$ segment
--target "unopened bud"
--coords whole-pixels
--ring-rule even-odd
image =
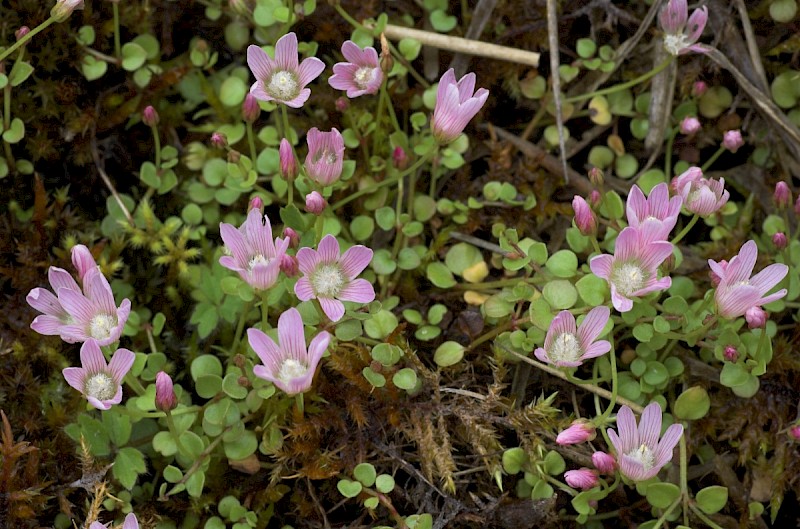
[[[251,382],[250,381],[246,376],[242,375],[243,376],[238,377],[237,381],[238,385],[245,388],[249,388],[251,386]]]
[[[779,181],[776,185],[774,190],[773,199],[777,207],[781,210],[789,207],[792,203],[792,195],[791,191],[785,181]]]
[[[218,148],[223,148],[227,147],[228,143],[227,137],[224,133],[218,132],[214,132],[211,136],[211,144]]]
[[[312,192],[305,196],[305,210],[308,212],[318,216],[322,214],[324,210],[327,205],[327,203],[320,193],[316,191],[312,191]]]
[[[696,97],[700,97],[708,90],[708,86],[705,82],[701,81],[696,81],[693,85],[692,90],[692,94]]]
[[[143,110],[142,119],[145,124],[150,127],[154,127],[158,125],[160,120],[159,115],[153,106],[149,105]]]
[[[293,229],[289,227],[285,227],[283,231],[283,237],[289,239],[289,248],[296,248],[299,246],[300,238],[297,232]]]
[[[346,111],[349,107],[350,104],[348,99],[344,97],[340,97],[335,100],[335,107],[337,111],[342,113]]]
[[[750,329],[763,328],[766,324],[768,317],[767,313],[762,308],[757,306],[753,306],[748,309],[745,313],[745,318]]]
[[[588,421],[583,419],[580,419],[573,422],[571,426],[559,433],[556,439],[557,444],[562,445],[568,445],[577,444],[593,440],[596,436],[596,433],[594,425]]]
[[[386,77],[391,71],[393,67],[394,61],[392,57],[388,41],[385,36],[382,32],[380,36],[381,44],[380,65],[383,72]]]
[[[733,345],[729,345],[724,348],[723,355],[724,359],[730,362],[736,362],[739,357],[739,352]]]
[[[729,130],[724,133],[723,136],[722,146],[728,150],[733,153],[737,152],[738,150],[744,143],[740,130],[736,129],[734,130]]]
[[[253,124],[260,116],[261,110],[257,100],[251,93],[247,93],[243,102],[241,110],[243,120],[247,123]]]
[[[244,368],[246,364],[246,357],[240,353],[237,353],[233,358],[232,360],[234,365],[240,369],[244,369]]]
[[[682,121],[680,127],[680,132],[685,135],[691,135],[697,133],[701,128],[701,123],[696,117],[692,116],[686,116]]]
[[[800,441],[800,425],[794,425],[796,426],[792,426],[789,430],[789,434],[792,439],[796,441]]]
[[[591,183],[596,187],[601,188],[604,184],[604,175],[603,170],[597,167],[593,167],[588,171],[588,176]]]
[[[249,201],[248,211],[255,209],[263,213],[264,205],[262,198],[259,196],[255,196]]]
[[[596,190],[592,190],[589,196],[589,201],[593,208],[595,208],[599,207],[602,200],[602,197],[599,191],[595,189]]]
[[[27,26],[21,26],[15,33],[15,37],[18,42],[21,39],[30,32],[30,28]]]
[[[600,451],[592,453],[592,462],[598,471],[605,474],[610,474],[614,472],[616,468],[616,461],[614,457],[607,453]]]
[[[575,194],[572,204],[575,216],[575,224],[582,234],[587,236],[592,235],[596,232],[597,224],[594,213],[591,209],[586,200]]]
[[[283,271],[286,276],[291,277],[298,275],[299,271],[299,264],[296,257],[286,254],[282,254],[280,262],[280,270]]]
[[[402,170],[406,168],[408,164],[408,159],[407,155],[405,151],[402,147],[398,146],[394,148],[392,156],[393,164],[395,168]]]
[[[283,138],[280,143],[279,150],[279,157],[281,174],[285,180],[290,181],[298,174],[298,167],[291,144],[289,142],[286,138]]]
[[[177,405],[177,398],[175,394],[172,380],[170,376],[162,370],[157,374],[155,384],[156,388],[155,403],[156,407],[160,410],[166,412],[173,410]]]
[[[595,471],[587,468],[582,468],[578,470],[571,470],[564,473],[565,482],[571,487],[576,489],[585,490],[591,489],[598,485],[599,479]]]
[[[778,232],[773,235],[772,241],[776,248],[780,250],[784,249],[788,245],[788,241],[786,235],[782,232]]]
[[[230,163],[234,164],[238,164],[239,161],[241,157],[241,153],[234,149],[232,149],[228,151],[227,156],[227,161]]]

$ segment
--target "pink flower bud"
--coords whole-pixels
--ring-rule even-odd
[[[71,248],[71,260],[78,273],[79,278],[82,282],[88,272],[92,270],[96,270],[98,267],[91,253],[85,245],[79,244]]]
[[[281,255],[280,268],[288,277],[293,277],[299,274],[299,264],[297,259],[293,256],[286,254]]]
[[[735,153],[744,143],[740,130],[736,129],[724,132],[722,146],[730,151],[730,152]]]
[[[175,394],[171,377],[163,371],[160,371],[156,377],[156,390],[155,403],[157,408],[162,411],[167,412],[173,410],[177,405],[177,398]]]
[[[794,206],[794,211],[796,215],[800,216],[800,196],[798,196]]]
[[[572,204],[575,214],[575,224],[583,235],[592,235],[596,232],[597,224],[594,214],[585,199],[575,194]]]
[[[789,430],[789,434],[791,438],[797,441],[800,441],[800,425],[793,425]]]
[[[697,133],[701,128],[701,124],[697,118],[693,116],[686,116],[682,121],[680,126],[680,130],[682,134],[687,135],[691,135]]]
[[[595,471],[587,468],[582,468],[578,470],[572,470],[565,472],[564,477],[567,484],[571,487],[576,489],[587,490],[592,488],[598,485],[599,479]]]
[[[598,471],[605,474],[610,474],[614,472],[616,468],[616,459],[611,455],[601,451],[597,451],[592,454],[592,462]]]
[[[305,196],[305,207],[306,211],[313,214],[318,216],[321,215],[327,205],[326,201],[319,192],[313,191]]]
[[[299,246],[300,238],[296,231],[289,227],[285,227],[283,231],[283,237],[289,239],[289,247],[293,248],[297,248]]]
[[[757,306],[751,306],[745,313],[745,318],[747,322],[750,329],[762,328],[765,326],[768,316],[766,312],[761,308]]]
[[[157,112],[153,106],[149,105],[143,110],[142,119],[145,124],[150,127],[154,127],[158,125],[160,120],[159,116]]]
[[[248,123],[252,124],[260,117],[261,110],[257,100],[251,93],[247,93],[243,102],[241,111],[243,120]]]
[[[786,248],[788,241],[786,235],[782,232],[775,233],[772,238],[772,241],[776,248],[780,250]]]
[[[350,104],[348,99],[344,97],[340,97],[336,99],[335,104],[335,108],[340,112],[344,112],[348,109]]]
[[[732,362],[736,362],[739,357],[739,352],[733,345],[729,345],[725,347],[723,352],[723,356],[727,361]]]
[[[577,444],[593,440],[596,436],[594,425],[587,421],[582,419],[580,419],[573,422],[572,425],[558,434],[556,441],[559,445],[568,445]]]
[[[701,81],[696,81],[693,85],[692,90],[692,94],[696,97],[700,97],[708,90],[708,86],[705,82]]]
[[[263,213],[264,205],[262,198],[259,196],[255,196],[249,201],[248,211],[255,209]]]
[[[393,150],[392,158],[394,167],[398,169],[402,170],[406,168],[408,164],[408,158],[405,151],[402,147],[398,146]]]
[[[15,33],[16,40],[18,41],[21,39],[30,32],[30,28],[27,26],[21,26]]]
[[[279,151],[279,155],[281,175],[288,181],[294,178],[298,173],[298,166],[293,151],[292,146],[286,138],[283,138],[280,143]]]
[[[774,190],[773,199],[777,207],[780,209],[788,208],[792,203],[792,194],[787,184],[783,181],[779,181],[776,185]]]
[[[223,148],[227,147],[228,143],[227,138],[225,134],[220,132],[214,132],[211,136],[211,144],[218,148]]]
[[[602,200],[602,197],[599,191],[595,189],[596,190],[592,190],[589,196],[589,201],[594,208],[599,207],[600,204]]]
[[[588,176],[591,183],[596,187],[602,187],[604,184],[604,175],[603,170],[597,167],[593,167],[588,171]]]

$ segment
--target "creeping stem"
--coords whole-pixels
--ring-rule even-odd
[[[563,103],[576,103],[597,96],[611,94],[635,86],[648,80],[656,75],[667,67],[673,59],[671,55],[670,57],[658,65],[653,69],[638,77],[629,81],[622,83],[603,89],[593,92],[578,95],[564,99]]]

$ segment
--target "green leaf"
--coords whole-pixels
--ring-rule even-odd
[[[574,286],[567,280],[554,280],[547,283],[542,290],[543,297],[549,304],[552,308],[561,310],[573,307],[577,301],[578,297],[578,292]]]
[[[387,310],[381,310],[370,319],[364,322],[364,329],[368,336],[374,339],[383,339],[387,337],[392,333],[399,323],[397,317],[391,312]]]
[[[337,488],[342,495],[347,498],[353,498],[357,496],[361,493],[362,489],[362,484],[357,481],[353,481],[346,479],[341,479],[337,484]]]
[[[709,486],[701,490],[696,494],[695,499],[699,508],[706,514],[712,514],[721,510],[727,502],[728,498],[728,488],[721,486]]]
[[[177,445],[173,436],[169,431],[160,431],[153,436],[152,444],[154,449],[165,457],[171,456],[177,453]]]
[[[225,105],[231,107],[241,105],[248,90],[248,87],[241,78],[234,76],[230,76],[223,81],[220,87],[220,101]]]
[[[368,366],[362,369],[362,374],[375,388],[380,388],[385,386],[386,380],[383,375],[372,370],[371,367]]]
[[[388,494],[393,490],[395,486],[395,482],[392,476],[387,474],[382,474],[376,477],[375,486],[378,491],[384,494]]]
[[[676,400],[673,409],[675,417],[681,420],[696,420],[705,416],[708,412],[710,408],[710,399],[706,390],[700,386],[693,386],[682,393]]]
[[[226,457],[235,461],[244,459],[255,453],[258,446],[258,441],[255,434],[249,430],[245,430],[234,437],[234,440],[224,440],[223,444]]]
[[[78,38],[79,42],[85,46],[91,46],[94,42],[96,37],[94,28],[90,25],[85,25],[78,29]]]
[[[25,126],[23,121],[19,118],[14,118],[11,123],[9,128],[4,131],[2,135],[3,140],[8,143],[13,144],[18,143],[25,135]]]
[[[245,398],[248,393],[248,389],[239,384],[240,374],[233,372],[229,372],[224,378],[222,382],[222,391],[232,398],[240,400]]]
[[[647,487],[646,496],[649,503],[654,507],[661,509],[665,509],[675,501],[680,495],[680,489],[678,486],[671,483],[653,483]]]
[[[528,462],[528,456],[522,448],[518,447],[514,447],[504,451],[502,458],[502,465],[505,472],[511,475],[519,473]]]
[[[461,242],[451,247],[448,251],[445,257],[445,264],[450,271],[457,275],[461,275],[465,269],[469,268],[474,265],[483,260],[481,253],[477,248],[467,243]]]
[[[128,71],[134,71],[141,67],[145,62],[147,58],[147,51],[141,46],[133,42],[128,42],[122,46],[121,53],[122,51],[122,68]]]
[[[146,469],[145,459],[142,453],[137,449],[130,447],[124,447],[119,450],[116,457],[112,471],[115,478],[119,480],[123,487],[129,490],[135,485],[138,475],[144,473]]]
[[[465,347],[457,342],[453,341],[446,341],[437,348],[434,354],[434,362],[441,367],[449,367],[461,361],[464,355]]]
[[[185,483],[186,491],[191,497],[198,498],[202,495],[205,479],[205,471],[199,470],[193,474],[189,477]]]
[[[549,451],[544,459],[544,471],[551,475],[559,475],[563,473],[566,467],[566,464],[562,456],[557,451]]]
[[[392,380],[394,385],[399,388],[408,391],[413,390],[417,383],[417,376],[415,371],[410,368],[404,368],[394,373]]]
[[[30,63],[23,61],[15,63],[9,75],[9,81],[12,87],[20,86],[33,72],[34,70]]]
[[[193,380],[197,381],[200,376],[205,375],[211,375],[222,376],[222,363],[215,355],[201,355],[195,358],[190,367],[190,372]]]
[[[353,476],[362,484],[367,487],[371,487],[375,482],[377,475],[375,468],[372,464],[364,462],[356,466],[353,471]]]
[[[384,206],[375,211],[375,219],[377,223],[380,228],[387,231],[393,229],[395,226],[395,212],[393,208],[386,206]]]
[[[575,287],[579,295],[586,305],[591,306],[597,306],[602,305],[605,300],[609,295],[609,289],[607,281],[593,274],[587,274],[576,282]]]
[[[293,204],[283,207],[280,211],[280,218],[285,225],[299,231],[305,231],[306,227],[306,223],[303,215],[295,205]]]
[[[139,176],[141,181],[148,186],[153,188],[157,188],[161,186],[161,181],[157,173],[157,169],[155,165],[151,162],[148,161],[143,163],[140,169]]]
[[[552,273],[556,276],[562,278],[569,278],[574,276],[577,271],[578,262],[577,257],[571,250],[559,250],[548,259],[545,266]]]
[[[456,283],[452,273],[445,264],[437,261],[428,264],[426,268],[426,276],[434,286],[441,288],[449,288],[455,285]]]
[[[430,13],[430,21],[434,29],[439,32],[445,33],[451,31],[457,25],[457,21],[456,17],[449,15],[442,9],[436,9]]]

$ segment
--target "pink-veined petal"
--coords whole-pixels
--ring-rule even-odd
[[[658,403],[654,402],[646,406],[641,416],[640,422],[638,427],[639,437],[638,443],[644,444],[653,449],[656,447],[661,432],[662,416],[662,411]]]
[[[592,308],[583,320],[577,330],[577,334],[581,343],[584,348],[598,338],[608,322],[610,315],[610,308],[603,306]]]
[[[337,298],[344,301],[348,301],[360,303],[371,303],[375,298],[375,292],[373,286],[367,281],[363,279],[356,279],[352,281],[339,291]]]
[[[635,448],[640,447],[640,440],[635,417],[630,407],[623,405],[618,412],[616,420],[618,433],[621,440],[621,453],[626,453]]]
[[[283,351],[285,356],[301,362],[306,359],[307,353],[304,332],[304,327],[302,319],[299,312],[294,308],[290,308],[282,313],[278,322],[278,328],[279,346]]]
[[[323,311],[329,319],[333,322],[339,321],[344,316],[345,310],[343,303],[337,300],[329,298],[318,298],[318,299]]]
[[[299,79],[300,85],[304,87],[319,76],[325,69],[325,63],[316,57],[308,57],[302,61],[298,69]]]
[[[131,368],[135,360],[135,354],[131,351],[124,348],[119,348],[114,354],[109,362],[108,369],[111,373],[113,378],[117,384],[121,384],[123,379]]]
[[[69,367],[62,370],[62,374],[69,385],[83,394],[85,387],[86,369],[75,367]]]
[[[370,263],[373,257],[373,250],[362,245],[355,245],[346,250],[339,260],[342,270],[348,279],[353,279],[359,275]]]
[[[328,234],[320,241],[317,251],[318,251],[320,262],[325,263],[333,263],[338,261],[340,256],[340,247],[338,241],[335,236]]]
[[[247,63],[254,76],[257,80],[262,82],[270,78],[275,67],[275,63],[263,49],[255,45],[249,45],[247,49]]]
[[[298,43],[296,35],[293,31],[279,38],[275,45],[275,58],[276,70],[282,70],[294,72],[298,69]]]
[[[250,328],[247,330],[248,340],[252,348],[271,375],[276,375],[282,364],[285,357],[278,345],[268,336],[263,332],[255,328]]]
[[[295,294],[300,301],[307,301],[316,298],[316,294],[311,284],[309,279],[306,277],[301,277],[296,283],[294,289]]]

